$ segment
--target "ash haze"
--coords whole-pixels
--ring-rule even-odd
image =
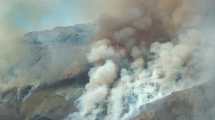
[[[96,26],[95,33],[89,42],[79,46],[75,45],[71,46],[66,43],[62,46],[58,46],[50,45],[45,44],[49,56],[48,69],[35,81],[49,82],[55,79],[59,80],[63,79],[62,71],[67,67],[64,57],[70,58],[66,61],[74,64],[72,53],[82,56],[76,60],[77,64],[87,65],[91,66],[88,72],[88,83],[83,84],[84,88],[83,94],[76,100],[76,112],[73,111],[64,117],[65,120],[132,120],[141,115],[145,110],[145,105],[165,98],[175,92],[185,90],[209,81],[214,81],[215,41],[214,43],[215,25],[215,6],[214,8],[215,0],[114,0],[0,0],[0,65],[0,91],[10,88],[27,86],[31,80],[35,80],[35,72],[30,73],[28,68],[25,72],[17,70],[17,78],[12,78],[8,73],[15,67],[25,62],[25,60],[30,54],[33,57],[37,55],[30,52],[31,48],[26,40],[23,39],[23,35],[27,32],[50,29],[57,26],[68,26],[82,23],[86,24],[90,23]],[[44,66],[36,66],[39,72],[43,71]],[[214,88],[211,88],[208,96],[212,96]],[[79,48],[75,50],[69,48],[74,46]],[[58,27],[53,30],[60,30],[62,27]],[[55,36],[55,32],[50,37]],[[206,117],[205,120],[211,120]],[[83,59],[84,63],[80,63]],[[204,114],[200,112],[197,114]]]
[[[87,13],[85,0],[0,0],[0,49],[1,47],[0,56],[0,81],[4,81],[5,84],[1,83],[0,85],[2,89],[7,86],[13,85],[7,82],[14,82],[13,80],[9,80],[7,74],[14,66],[18,65],[25,60],[26,57],[30,55],[33,56],[37,56],[29,52],[31,48],[23,38],[25,33],[34,31],[52,29],[58,26],[69,26],[77,24],[85,23],[87,24],[92,21],[92,17],[87,16]],[[22,81],[23,77],[21,78],[17,81]],[[64,53],[65,55],[70,53]],[[63,64],[63,61],[59,62]],[[29,76],[28,79],[32,79]],[[19,83],[23,84],[22,82]]]

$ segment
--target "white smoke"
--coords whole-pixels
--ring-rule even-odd
[[[90,78],[90,82],[86,87],[86,92],[79,100],[80,113],[76,113],[71,115],[68,119],[73,118],[79,120],[85,119],[88,120],[101,119],[110,120],[125,120],[130,119],[135,116],[144,105],[167,95],[171,94],[177,86],[176,79],[183,79],[178,76],[184,76],[186,65],[185,65],[194,50],[198,45],[198,39],[195,38],[197,33],[192,30],[180,37],[177,44],[171,42],[165,43],[159,43],[157,42],[152,44],[151,51],[154,55],[153,54],[154,59],[150,61],[148,68],[144,68],[144,62],[143,58],[139,58],[134,61],[129,68],[121,68],[120,78],[115,83],[114,81],[117,75],[116,65],[110,60],[106,61],[105,65],[97,66],[91,70],[89,74]],[[113,87],[109,88],[112,83]]]
[[[201,41],[199,31],[195,26],[200,15],[190,6],[192,1],[168,0],[154,0],[150,1],[142,0],[127,0],[116,3],[118,10],[116,13],[112,13],[116,8],[110,9],[110,16],[105,16],[100,20],[98,34],[95,42],[92,46],[91,52],[88,55],[88,59],[90,63],[94,63],[95,67],[89,72],[90,81],[86,86],[86,92],[80,98],[77,105],[79,109],[79,111],[68,116],[67,120],[130,120],[142,112],[142,110],[146,104],[164,97],[180,89],[184,89],[192,85],[190,84],[185,85],[190,80],[194,80],[195,75],[191,74],[197,72],[192,66],[196,59],[195,54],[199,49]],[[95,98],[100,95],[100,98]],[[198,62],[197,64],[202,64]]]
[[[110,44],[108,40],[100,40],[102,41],[98,41],[92,45],[92,47],[91,51],[88,56],[88,61],[92,63],[97,61],[104,60],[109,58],[113,58],[111,57],[115,56],[115,51]]]
[[[103,66],[99,66],[91,69],[90,73],[89,71],[90,81],[88,85],[87,83],[87,89],[95,89],[96,86],[105,85],[109,85],[113,83],[117,76],[117,67],[114,63],[113,61],[107,60]]]

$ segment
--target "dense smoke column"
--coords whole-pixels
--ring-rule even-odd
[[[90,80],[86,87],[85,93],[79,98],[78,103],[79,112],[70,115],[67,119],[84,120],[127,120],[131,119],[141,112],[141,108],[146,104],[165,96],[178,89],[179,84],[188,79],[192,79],[192,74],[187,73],[192,69],[192,55],[199,43],[198,31],[192,29],[196,22],[190,18],[198,18],[193,7],[190,7],[190,1],[184,0],[120,0],[116,2],[116,8],[112,7],[112,9],[101,17],[98,21],[98,31],[92,46],[92,48],[87,57],[89,62],[94,64],[94,66],[89,73]],[[112,4],[115,1],[108,1]],[[111,12],[116,10],[116,12]]]

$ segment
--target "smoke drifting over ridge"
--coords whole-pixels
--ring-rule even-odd
[[[116,1],[112,0],[107,2],[103,1],[96,1],[105,4],[104,9],[104,15],[102,15],[98,21],[98,29],[97,34],[93,43],[92,48],[88,55],[89,62],[94,64],[95,67],[89,72],[90,81],[86,86],[86,92],[77,100],[77,104],[79,111],[68,116],[67,120],[75,119],[76,120],[130,120],[140,113],[145,104],[149,103],[166,96],[172,93],[172,92],[192,86],[192,84],[184,85],[191,82],[197,76],[192,73],[198,73],[198,67],[200,63],[195,63],[198,58],[194,55],[199,49],[201,43],[200,38],[200,32],[197,28],[201,15],[198,2],[191,0],[120,0]]]
[[[0,0],[1,3],[0,8],[0,25],[1,23],[0,32],[0,49],[1,47],[0,56],[0,90],[5,89],[16,84],[22,84],[24,83],[18,83],[25,77],[21,78],[17,78],[20,80],[15,81],[11,80],[10,76],[8,75],[8,71],[14,66],[20,63],[26,56],[28,54],[29,48],[26,43],[22,38],[26,30],[24,25],[25,25],[27,21],[31,22],[32,26],[37,25],[39,20],[42,16],[47,14],[50,8],[50,7],[40,4],[41,2],[45,3],[44,2],[48,3],[49,0],[43,1],[38,1],[36,2],[32,0],[24,1],[26,0],[19,0],[21,1],[13,0]],[[24,22],[22,26],[18,25],[17,21],[22,22]],[[24,21],[18,20],[21,19],[26,19],[26,21]],[[52,0],[52,6],[54,6],[53,3],[54,3]],[[51,7],[51,2],[49,4]],[[21,17],[19,19],[19,14]],[[16,82],[15,84],[11,82]]]
[[[34,83],[38,83],[55,79],[62,79],[63,70],[65,70],[66,62],[63,60],[67,60],[72,58],[75,56],[68,57],[64,57],[72,53],[67,51],[79,49],[77,46],[76,48],[69,46],[63,46],[61,50],[59,46],[57,50],[57,48],[47,47],[48,55],[46,55],[51,57],[49,61],[53,61],[55,63],[49,62],[49,64],[45,63],[49,69],[46,73],[40,74],[43,69],[44,71],[44,65],[35,65],[34,69],[31,64],[32,63],[37,60],[40,53],[35,49],[37,49],[36,45],[31,45],[31,37],[25,40],[24,36],[26,32],[33,29],[34,30],[41,29],[49,27],[54,24],[58,20],[51,20],[49,17],[56,11],[55,9],[64,11],[59,7],[63,6],[64,2],[62,4],[62,0],[4,0],[0,0],[1,4],[0,5],[0,49],[1,47],[0,56],[0,91],[12,87],[17,86],[22,86]],[[66,51],[60,56],[56,54],[62,52],[63,50]],[[82,51],[78,56],[84,56]],[[42,53],[42,57],[46,57],[45,53]],[[70,5],[73,0],[69,0],[68,2]],[[43,38],[46,39],[52,38],[56,36],[51,36],[48,38]],[[50,25],[44,22],[50,21]],[[87,49],[85,48],[80,48],[81,49]],[[40,42],[45,42],[44,40]],[[60,13],[56,13],[57,15]],[[30,67],[28,66],[30,63]]]

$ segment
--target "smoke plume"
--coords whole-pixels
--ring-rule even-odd
[[[88,62],[94,64],[94,68],[89,73],[90,80],[86,87],[85,93],[77,100],[77,104],[79,111],[70,115],[67,120],[73,119],[78,120],[129,120],[135,117],[136,115],[141,114],[141,110],[145,104],[149,103],[166,96],[179,89],[183,89],[191,85],[184,86],[185,83],[190,83],[194,78],[196,76],[191,73],[197,70],[193,67],[194,61],[197,59],[194,54],[198,51],[201,41],[200,36],[200,32],[196,27],[199,22],[201,17],[198,4],[194,5],[194,1],[190,0],[112,0],[108,1],[102,0],[94,2],[96,3],[104,14],[101,15],[97,22],[98,29],[91,50],[88,55]]]

